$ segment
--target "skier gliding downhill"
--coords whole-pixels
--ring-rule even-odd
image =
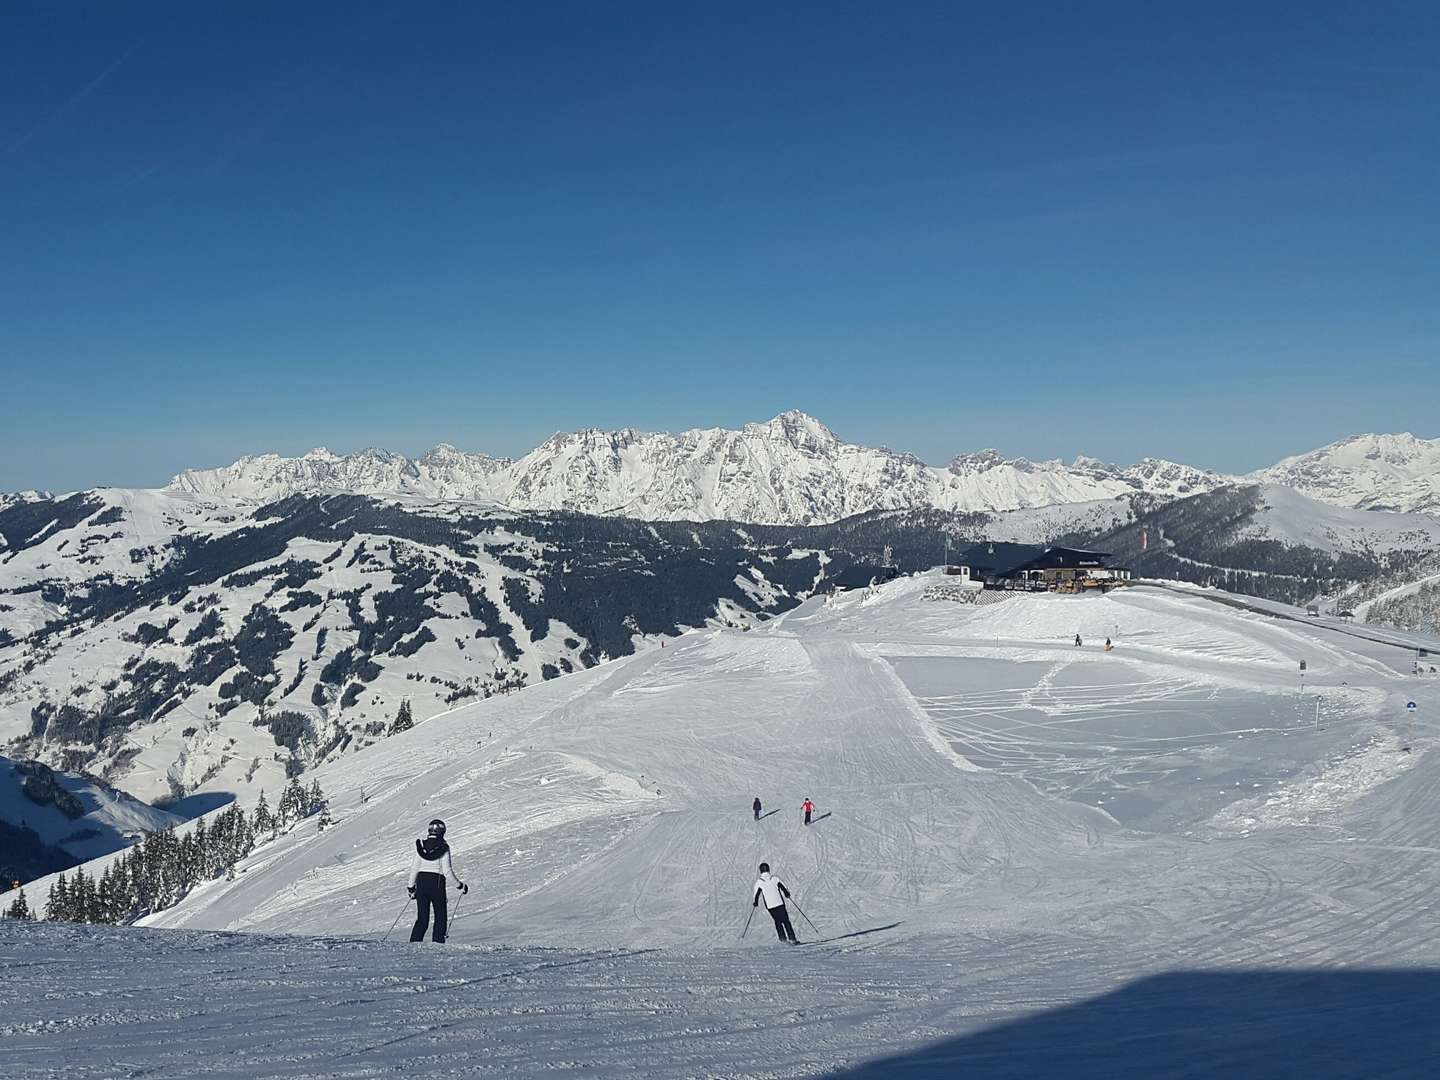
[[[752,907],[758,907],[762,897],[775,924],[779,940],[785,943],[788,933],[788,944],[797,944],[795,934],[789,919],[785,901],[791,895],[784,883],[771,874],[769,864],[762,862],[759,867],[759,877],[755,883]]]
[[[413,859],[407,890],[411,898],[417,900],[417,916],[410,938],[412,942],[422,941],[430,920],[430,912],[433,904],[435,916],[433,939],[438,944],[446,941],[447,919],[446,878],[454,879],[462,895],[468,893],[468,885],[460,882],[454,870],[448,845],[445,840],[445,823],[436,818],[429,823],[425,840],[416,840],[416,853]]]

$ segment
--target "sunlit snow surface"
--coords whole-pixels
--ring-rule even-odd
[[[1403,649],[1143,587],[1103,597],[1022,596],[984,607],[923,601],[917,580],[801,607],[753,632],[696,632],[650,652],[451,713],[318,772],[339,820],[319,835],[310,823],[254,853],[233,882],[216,881],[150,921],[158,927],[310,935],[296,938],[0,926],[6,979],[0,987],[8,1075],[376,1076],[381,1075],[819,1076],[862,1068],[860,1075],[1011,1076],[1429,1075],[1440,1023],[1431,1016],[1439,969],[1440,793],[1432,750],[1435,684],[1403,676]],[[413,838],[437,814],[448,820],[459,872],[475,887],[459,904],[450,947],[348,940],[407,928],[404,875]],[[807,947],[782,948],[762,915],[740,940],[757,862],[772,862],[816,925],[796,919]],[[1404,701],[1423,704],[1411,753]],[[808,830],[797,819],[807,794],[819,808]],[[755,794],[774,812],[756,824],[748,809]]]

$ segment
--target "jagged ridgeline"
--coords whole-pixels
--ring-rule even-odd
[[[1370,545],[1362,528],[1399,517],[1328,508],[1361,522],[1359,537],[1312,548],[1270,528],[1286,516],[1267,505],[1266,488],[1225,488],[1175,502],[1143,496],[1000,513],[885,509],[813,526],[639,520],[561,512],[516,513],[468,504],[354,495],[294,496],[250,511],[185,493],[100,491],[56,499],[27,499],[0,506],[0,743],[15,754],[105,776],[144,798],[180,797],[201,787],[273,787],[320,760],[393,734],[401,701],[409,701],[416,723],[446,708],[587,667],[634,650],[637,640],[713,623],[738,625],[783,612],[853,565],[878,565],[886,556],[904,572],[924,569],[982,539],[1068,543],[1111,551],[1137,571],[1293,601],[1393,574],[1435,549],[1434,538]]]

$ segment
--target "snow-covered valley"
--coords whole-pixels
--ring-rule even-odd
[[[1425,1075],[1440,1027],[1415,1004],[1439,981],[1440,949],[1426,928],[1440,914],[1434,681],[1408,675],[1412,652],[1382,642],[1213,602],[1210,596],[1137,587],[1102,596],[1021,595],[979,607],[926,601],[924,576],[827,601],[814,598],[752,630],[698,629],[660,647],[462,708],[313,771],[331,797],[334,826],[299,825],[146,924],[186,932],[0,924],[6,967],[44,966],[77,947],[94,959],[49,996],[27,994],[18,979],[1,988],[7,1046],[23,1077],[58,1071],[77,1044],[94,1059],[93,1071],[203,1075],[533,1075],[564,1067],[606,1076],[1045,1075]],[[431,817],[444,817],[470,896],[453,896],[450,945],[405,945],[405,875],[413,839]],[[796,920],[806,947],[783,951],[762,915],[742,937],[757,862],[774,865],[814,925]],[[805,796],[818,804],[814,825],[797,820]],[[1405,701],[1420,703],[1412,743]]]

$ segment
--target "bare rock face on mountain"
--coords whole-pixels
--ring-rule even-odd
[[[1252,474],[1254,480],[1291,487],[1314,499],[1344,507],[1384,511],[1440,513],[1440,439],[1421,439],[1409,433],[1392,434],[1366,434],[1347,438],[1310,452],[1283,459],[1275,465]]]
[[[271,455],[244,458],[225,468],[185,471],[172,480],[171,490],[255,502],[330,491],[364,494],[407,494],[501,504],[515,510],[562,510],[654,520],[735,520],[764,524],[816,524],[880,509],[1007,510],[1109,498],[1134,493],[1174,496],[1210,490],[1227,481],[1218,474],[1152,458],[1124,468],[1080,456],[1072,463],[1005,458],[994,449],[958,456],[945,468],[934,468],[911,454],[845,443],[821,422],[803,412],[791,411],[739,429],[695,429],[677,434],[589,429],[556,435],[515,462],[464,452],[443,444],[415,461],[374,448],[342,457],[320,448],[294,460]]]

